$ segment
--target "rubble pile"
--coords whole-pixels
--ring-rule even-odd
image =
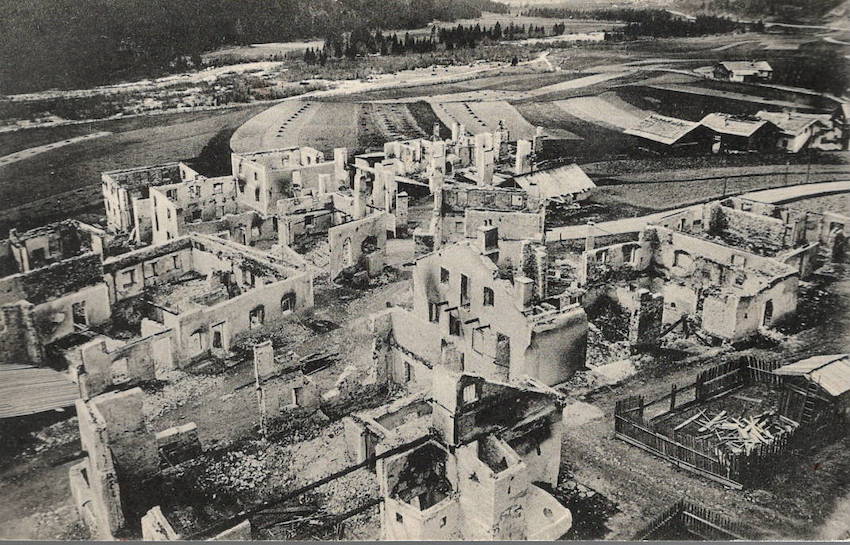
[[[591,368],[606,364],[612,362],[628,359],[631,355],[629,342],[625,340],[619,341],[609,341],[604,338],[600,329],[590,322],[588,325],[588,334],[586,364]]]
[[[256,453],[247,453],[240,451],[234,451],[228,452],[219,460],[212,461],[206,465],[205,472],[199,479],[199,484],[210,490],[219,490],[235,492],[241,492],[252,491],[263,485],[270,475],[265,459],[267,455],[262,450]]]
[[[223,385],[222,377],[203,375],[191,375],[175,370],[162,378],[167,382],[161,390],[148,393],[145,397],[145,413],[148,419],[159,417],[168,412],[197,401],[203,394],[216,389],[221,389]]]
[[[733,417],[723,410],[714,415],[701,410],[675,427],[674,431],[687,430],[699,439],[717,440],[716,451],[719,456],[725,453],[736,454],[749,454],[758,446],[771,444],[786,434],[797,428],[798,423],[772,411],[749,417]]]

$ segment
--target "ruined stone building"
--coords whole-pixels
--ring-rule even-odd
[[[76,404],[82,449],[86,456],[69,470],[71,492],[77,511],[94,540],[112,540],[141,535],[143,540],[161,540],[178,539],[179,535],[165,517],[159,504],[175,495],[168,487],[163,470],[199,455],[201,448],[196,425],[191,422],[156,432],[149,429],[145,421],[143,407],[144,393],[139,387],[128,390],[105,393],[89,399],[78,400]],[[223,532],[212,539],[251,539],[251,524],[246,521]]]
[[[182,163],[174,162],[165,164],[110,171],[102,173],[102,191],[107,221],[107,229],[113,232],[123,232],[132,234],[132,239],[141,243],[149,243],[151,239],[152,220],[149,193],[150,187],[178,183],[196,174],[193,169]]]
[[[799,280],[811,272],[819,243],[807,241],[806,220],[787,217],[775,217],[733,207],[734,200],[726,203],[714,202],[671,214],[644,229],[638,240],[594,249],[593,237],[588,237],[586,250],[580,258],[578,283],[587,290],[585,303],[603,294],[618,301],[621,305],[649,321],[660,319],[665,324],[673,324],[686,317],[705,332],[717,338],[732,341],[743,339],[792,315],[796,311]],[[657,311],[663,300],[663,314]],[[645,290],[657,295],[648,296]]]
[[[290,261],[217,237],[198,234],[191,234],[160,245],[148,247],[108,259],[103,264],[103,272],[108,291],[108,298],[114,306],[130,299],[141,298],[151,321],[171,330],[173,361],[181,364],[214,351],[227,351],[233,340],[239,333],[260,327],[268,320],[273,320],[298,309],[313,306],[312,274],[304,270],[303,263]]]
[[[332,193],[320,193],[313,195],[279,200],[277,204],[278,238],[281,244],[291,247],[303,248],[307,259],[321,269],[327,271],[332,280],[347,268],[365,272],[367,276],[376,276],[384,270],[389,217],[386,212],[367,209],[363,203],[364,196],[360,193],[342,190]]]
[[[429,386],[433,369],[438,366],[475,373],[494,380],[509,381],[526,375],[548,385],[560,384],[585,365],[587,318],[579,303],[570,294],[548,294],[548,257],[545,246],[525,243],[522,250],[523,260],[513,264],[500,259],[499,237],[496,228],[481,228],[479,239],[452,244],[417,259],[414,274],[413,312],[393,308],[375,318],[376,357],[395,382]]]
[[[276,241],[276,218],[265,216],[238,204],[237,183],[232,176],[208,178],[198,174],[182,182],[150,188],[150,215],[152,219],[152,244],[160,244],[190,233],[200,233],[211,234],[226,233],[231,239],[250,246],[263,246],[269,249]]]
[[[68,220],[19,233],[13,229],[8,239],[0,242],[0,301],[3,327],[0,331],[0,353],[6,362],[42,364],[45,345],[81,329],[107,322],[111,315],[107,286],[104,282],[102,256],[106,234],[101,230],[72,220]]]
[[[378,461],[376,470],[383,502],[380,508],[382,540],[479,540],[483,539],[534,540],[553,540],[562,537],[572,526],[572,514],[546,490],[557,485],[560,465],[563,403],[558,393],[528,378],[509,384],[466,373],[456,373],[446,369],[435,369],[433,383],[427,394],[414,395],[372,411],[356,414],[346,420],[346,439],[352,459],[359,461],[420,438],[427,440]]]
[[[265,215],[273,215],[276,210],[276,203],[280,199],[318,192],[333,192],[342,185],[347,186],[348,175],[345,168],[348,157],[347,150],[343,148],[335,149],[333,160],[326,161],[322,152],[308,147],[292,147],[281,149],[232,154],[232,173],[237,182],[238,203]]]

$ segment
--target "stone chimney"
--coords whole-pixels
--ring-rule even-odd
[[[317,195],[323,195],[330,192],[330,175],[326,174],[319,174],[318,177],[318,184]]]
[[[544,131],[541,126],[536,127],[535,134],[533,140],[533,149],[534,153],[538,154],[542,152],[543,141],[544,137]]]
[[[363,190],[362,175],[358,172],[354,178],[354,184],[353,191],[354,203],[352,213],[354,219],[360,219],[364,217],[366,208]]]
[[[433,238],[433,250],[436,251],[442,247],[443,237],[443,220],[442,215],[443,193],[441,186],[440,189],[433,193],[433,204],[431,222],[431,231]]]
[[[592,251],[595,247],[595,222],[589,220],[586,227],[585,248],[585,252]]]
[[[348,188],[348,173],[346,169],[348,158],[348,148],[336,148],[333,150],[334,164],[334,175],[336,186],[343,185]]]
[[[528,174],[531,170],[530,158],[532,145],[530,141],[526,140],[518,140],[517,145],[515,169],[516,175]]]
[[[498,263],[499,253],[499,247],[498,228],[494,226],[483,225],[478,227],[477,232],[477,245],[481,254],[491,259],[494,263]]]
[[[516,302],[522,309],[527,309],[530,305],[533,298],[534,284],[533,280],[524,276],[516,276],[514,279],[514,286]]]
[[[547,296],[548,270],[548,252],[545,246],[537,246],[534,250],[535,266],[536,276],[535,280],[537,296],[541,299],[545,299]]]
[[[459,139],[460,135],[460,128],[459,124],[455,121],[453,121],[451,127],[451,138],[452,142],[457,143]]]

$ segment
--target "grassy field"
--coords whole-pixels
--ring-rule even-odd
[[[110,130],[116,134],[61,148],[0,168],[0,234],[17,224],[22,227],[39,224],[44,221],[70,216],[76,213],[100,209],[100,176],[102,171],[193,158],[202,154],[216,136],[233,130],[266,106],[256,106],[238,109],[134,118],[126,120],[91,123],[91,130]],[[38,137],[51,141],[61,139],[62,128],[40,130]],[[219,153],[220,161],[229,161],[229,155]]]
[[[579,140],[582,138],[566,128],[574,118],[570,116],[555,104],[551,102],[527,102],[514,105],[520,114],[533,125],[544,127],[548,135],[553,138],[575,140]]]
[[[734,194],[795,184],[805,183],[807,170],[798,167],[791,170],[786,178],[784,171],[756,175],[734,176],[718,176],[712,179],[699,179],[691,180],[683,179],[658,182],[645,182],[626,184],[601,186],[594,195],[594,202],[613,207],[617,207],[623,204],[653,211],[660,211],[700,203]],[[847,179],[850,175],[850,168],[833,172],[821,172],[813,171],[808,178],[810,183]]]

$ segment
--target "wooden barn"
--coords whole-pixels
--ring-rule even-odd
[[[850,417],[850,354],[815,356],[777,368],[772,372],[783,378],[784,390],[780,410],[782,415],[799,423],[809,423],[822,415]]]

